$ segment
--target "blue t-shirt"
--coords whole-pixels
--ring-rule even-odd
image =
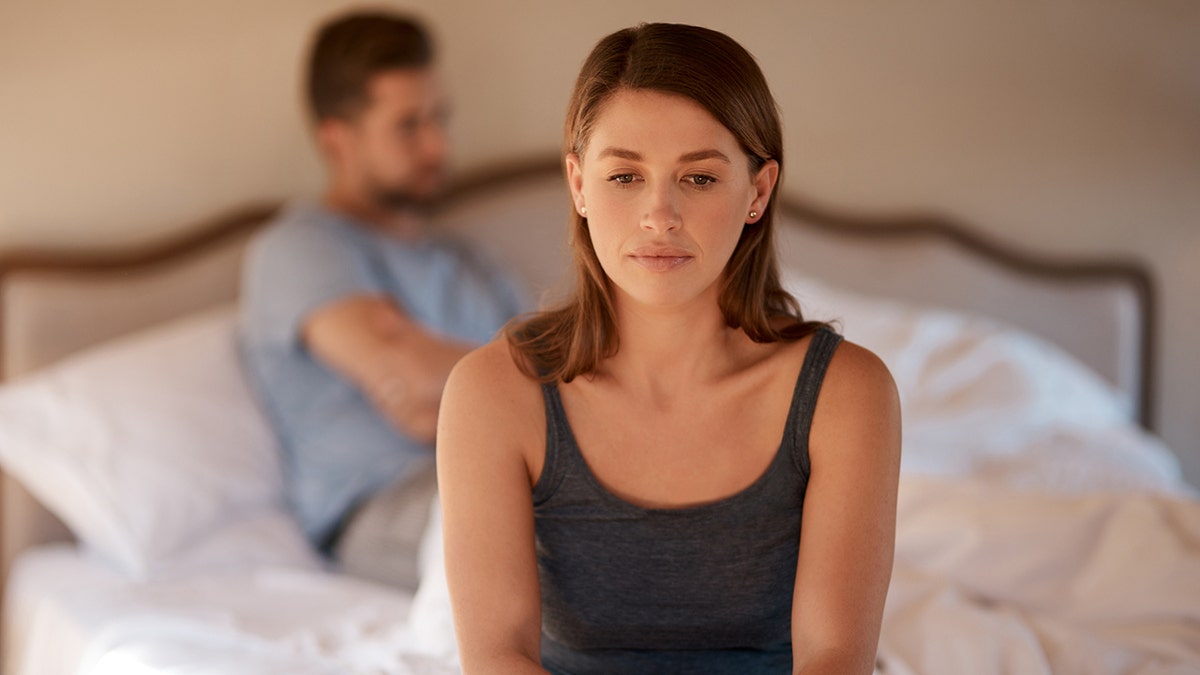
[[[310,312],[333,301],[356,294],[388,294],[410,315],[435,332],[477,343],[488,342],[506,321],[527,308],[526,296],[515,281],[463,243],[435,234],[413,242],[392,236],[311,203],[291,205],[251,243],[244,266],[239,324],[240,351],[251,381],[280,439],[290,503],[302,527],[313,543],[325,548],[348,512],[368,495],[432,461],[432,447],[407,437],[390,424],[354,386],[318,362],[301,343],[300,328]]]

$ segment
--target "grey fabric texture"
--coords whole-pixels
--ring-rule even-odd
[[[435,464],[431,457],[423,459],[415,470],[367,499],[351,513],[333,551],[334,557],[341,571],[354,576],[415,592],[420,582],[419,552],[437,488]]]
[[[824,372],[842,337],[823,328],[814,335],[797,380],[780,447],[766,471],[747,489],[715,502],[683,508],[655,509],[637,506],[607,491],[591,473],[572,433],[555,384],[543,386],[547,418],[547,452],[544,470],[533,490],[537,552],[543,611],[542,662],[553,673],[783,673],[792,671],[791,612],[803,503],[809,473],[808,434]]]

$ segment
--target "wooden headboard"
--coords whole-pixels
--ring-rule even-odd
[[[1069,261],[1031,255],[981,238],[959,223],[936,217],[859,217],[821,207],[810,200],[784,198],[779,247],[785,264],[812,276],[849,289],[994,316],[1046,338],[1078,357],[1126,393],[1133,417],[1148,427],[1153,414],[1155,302],[1150,276],[1139,265],[1125,261]],[[131,250],[0,252],[0,367],[5,378],[28,373],[89,345],[236,298],[241,258],[246,241],[279,207],[270,203],[226,211],[186,229],[182,236]],[[552,157],[480,170],[458,181],[434,216],[447,228],[457,228],[493,251],[502,262],[521,270],[533,287],[553,294],[567,258],[565,219],[570,206],[558,158]],[[31,545],[69,536],[20,486],[5,478],[0,496],[0,562],[5,579],[14,555]]]

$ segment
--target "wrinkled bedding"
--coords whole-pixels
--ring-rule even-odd
[[[1200,670],[1200,502],[1177,487],[1063,492],[970,479],[905,475],[901,482],[896,558],[879,651],[879,673],[1186,673]],[[448,600],[441,575],[428,573],[417,597],[319,570],[263,568],[196,578],[135,583],[123,580],[71,547],[39,551],[17,572],[18,588],[25,582],[38,598],[25,608],[27,623],[35,628],[21,675],[64,673],[103,675],[151,673],[457,673]],[[1119,462],[1111,468],[1124,474],[1129,467]]]
[[[837,320],[847,337],[877,352],[892,369],[902,395],[904,430],[895,566],[885,614],[877,671],[881,675],[989,673],[1200,673],[1200,497],[1180,477],[1177,460],[1161,442],[1129,421],[1129,404],[1088,370],[1054,347],[981,319],[862,298],[795,277],[788,282],[813,316]],[[436,507],[421,547],[423,578],[415,596],[322,570],[311,558],[223,567],[139,580],[119,574],[83,547],[51,547],[26,553],[9,585],[6,622],[21,640],[6,657],[14,675],[96,675],[314,673],[457,673],[453,631],[440,557],[440,527]]]

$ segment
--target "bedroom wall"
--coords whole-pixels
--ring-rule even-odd
[[[1148,261],[1159,280],[1162,304],[1159,426],[1194,485],[1200,483],[1200,255],[1200,46],[1200,5],[1179,0],[1024,3],[955,3],[933,0],[887,3],[691,0],[683,3],[618,0],[588,5],[541,0],[512,3],[430,0],[406,3],[430,19],[440,38],[455,99],[456,163],[464,169],[511,156],[555,151],[565,99],[578,65],[594,40],[612,30],[642,20],[686,21],[723,29],[757,54],[785,112],[789,164],[784,189],[842,207],[883,212],[909,207],[930,208],[976,223],[997,240],[1057,255],[1122,255]],[[164,223],[183,223],[249,200],[302,195],[318,187],[321,175],[297,108],[297,67],[308,29],[317,18],[347,3],[330,0],[211,0],[205,3],[166,3],[149,0],[4,0],[0,5],[0,245],[98,248],[165,236]]]

